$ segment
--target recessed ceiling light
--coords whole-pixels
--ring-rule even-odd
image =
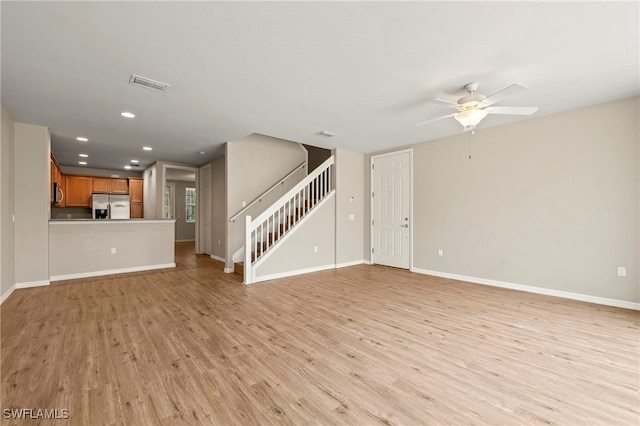
[[[125,165],[124,168],[126,169],[130,169],[133,168],[129,165]]]
[[[87,158],[88,156],[88,154],[79,154],[79,157]]]
[[[87,165],[87,162],[83,161],[79,161],[79,163],[77,164],[83,165]]]
[[[84,137],[77,137],[76,139],[79,141],[84,142],[88,142],[88,138]]]
[[[150,151],[154,148],[150,147],[145,146],[145,147],[142,148],[143,150]]]
[[[134,118],[135,116],[136,115],[130,112],[122,112],[121,115],[122,116],[126,118]]]
[[[139,163],[139,161],[137,160],[130,160],[131,163]]]

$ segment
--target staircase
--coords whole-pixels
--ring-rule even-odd
[[[334,192],[332,178],[334,157],[332,156],[253,220],[250,215],[245,217],[245,229],[244,262],[234,264],[234,273],[243,275],[245,285],[254,282],[256,267],[268,258],[269,254],[285,241],[288,235],[295,232],[297,226],[302,224],[309,215],[329,196]]]

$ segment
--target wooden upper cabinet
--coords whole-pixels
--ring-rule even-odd
[[[92,177],[78,176],[65,176],[65,187],[66,191],[65,198],[65,203],[67,207],[91,207],[91,201],[93,189]]]
[[[92,177],[92,193],[103,193],[107,194],[111,192],[111,178],[106,178]]]
[[[129,178],[129,187],[130,203],[143,203],[143,179],[137,178]]]
[[[129,194],[130,192],[127,178],[110,178],[110,193],[115,194]]]
[[[65,207],[65,198],[64,179],[60,167],[57,162],[52,152],[50,158],[50,201],[53,207]],[[57,193],[58,194],[54,194],[54,188],[53,183],[57,183]],[[55,202],[56,195],[57,195],[58,202]]]

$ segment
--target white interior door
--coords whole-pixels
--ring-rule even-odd
[[[411,232],[410,228],[411,198],[411,151],[400,152],[372,157],[372,259],[372,263],[408,269],[410,265]]]

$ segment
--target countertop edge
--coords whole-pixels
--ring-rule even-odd
[[[49,222],[50,225],[62,225],[85,224],[157,224],[164,224],[175,223],[176,219],[119,219],[121,220],[113,219],[115,220],[106,219],[50,219]]]

